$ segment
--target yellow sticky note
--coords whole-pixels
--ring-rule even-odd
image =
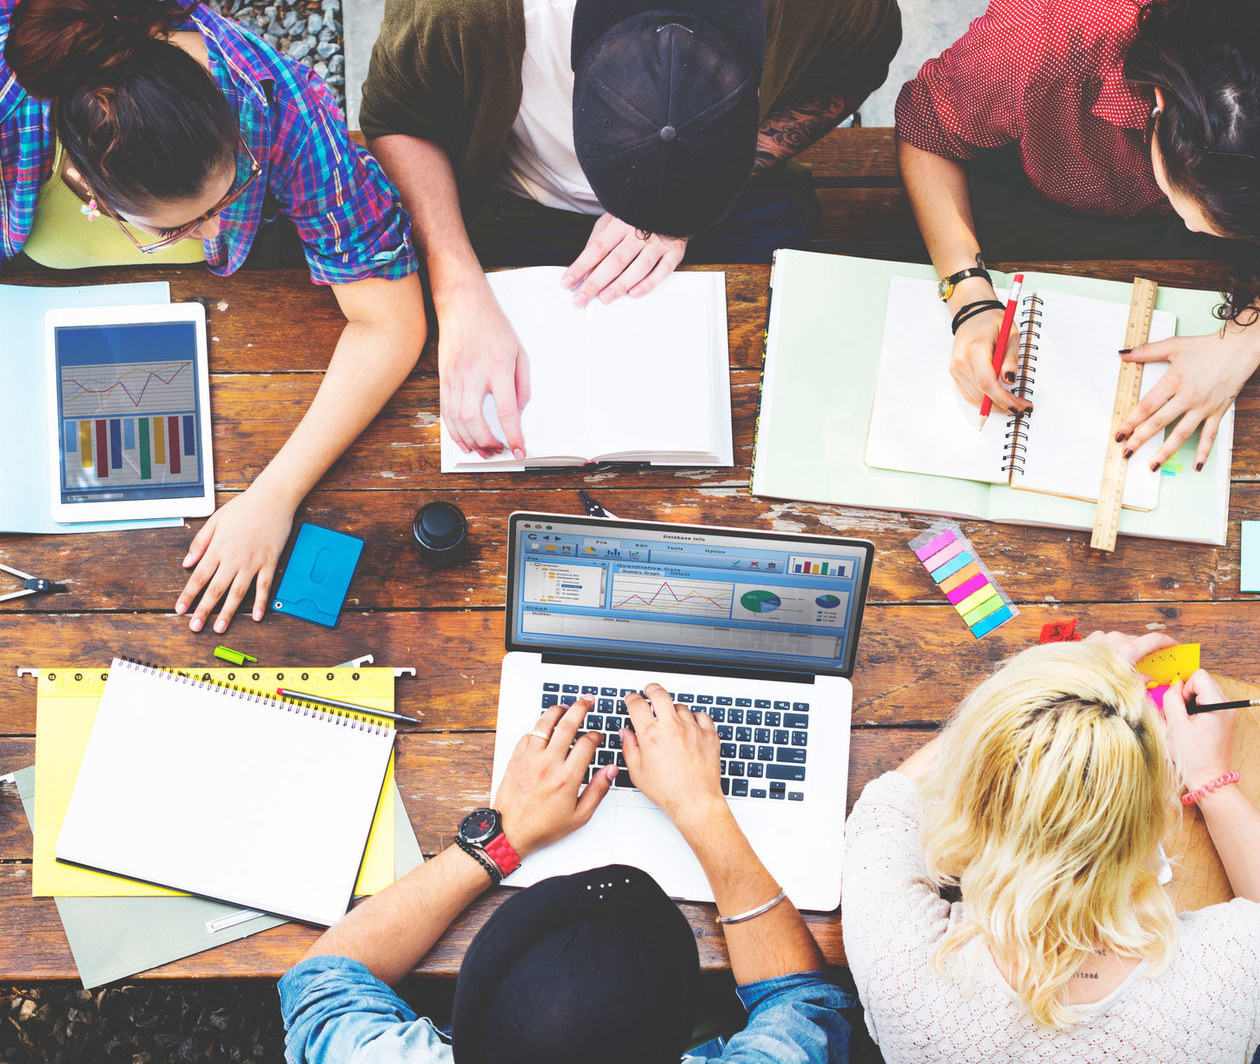
[[[1149,686],[1155,687],[1169,685],[1179,680],[1184,681],[1200,668],[1200,656],[1201,644],[1187,644],[1178,645],[1153,652],[1137,662],[1136,668],[1150,678]]]
[[[76,897],[80,896],[131,897],[178,896],[180,892],[55,861],[54,846],[65,815],[105,683],[106,670],[46,667],[39,670],[36,735],[36,769],[32,896]],[[394,710],[394,675],[390,668],[326,669],[254,669],[246,668],[198,670],[194,675],[270,693],[286,683],[304,690],[375,709]],[[391,755],[355,891],[356,896],[375,893],[394,881],[394,759]]]

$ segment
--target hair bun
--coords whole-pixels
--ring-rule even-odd
[[[197,4],[182,5],[174,0],[19,0],[12,12],[4,57],[20,85],[33,97],[49,101],[64,97],[75,91],[113,81],[127,70],[144,50],[180,26]]]

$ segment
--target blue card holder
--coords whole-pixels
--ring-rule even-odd
[[[305,522],[300,527],[272,605],[275,612],[290,615],[329,628],[337,626],[344,601],[364,547],[363,539]]]

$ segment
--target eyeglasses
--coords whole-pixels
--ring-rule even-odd
[[[156,240],[142,243],[135,235],[129,225],[98,197],[85,178],[79,175],[79,179],[92,201],[115,222],[135,248],[142,254],[151,254],[171,246],[186,238],[208,221],[220,214],[238,200],[261,172],[261,167],[246,141],[238,132],[238,141],[250,162],[250,171],[243,181],[236,185],[213,207],[195,219]]]

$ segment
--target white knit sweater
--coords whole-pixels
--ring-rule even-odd
[[[1241,899],[1178,916],[1176,948],[1167,971],[1152,980],[1140,965],[1118,988],[1095,1004],[1075,1006],[1079,1023],[1059,1030],[1039,1029],[977,939],[953,957],[945,977],[935,974],[932,959],[938,943],[963,918],[964,906],[943,900],[928,878],[919,843],[921,820],[915,784],[900,774],[888,773],[868,785],[849,818],[846,830],[842,912],[845,948],[865,1011],[866,1023],[887,1064],[916,1064],[980,1062],[1150,1064],[1154,1062],[1249,1064],[1260,1040],[1260,905]]]

